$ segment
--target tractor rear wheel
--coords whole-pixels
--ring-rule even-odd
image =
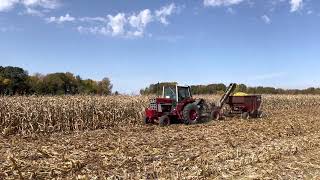
[[[163,117],[162,115],[159,119],[159,125],[162,127],[171,125],[170,124],[170,120],[169,116],[165,115]]]
[[[200,118],[200,111],[197,105],[193,104],[193,103],[186,105],[184,109],[183,110],[183,116],[185,124],[194,124],[198,122]]]

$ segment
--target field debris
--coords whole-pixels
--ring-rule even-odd
[[[0,179],[215,179],[320,179],[320,173],[320,100],[320,96],[303,96],[271,95],[264,97],[263,110],[267,115],[261,119],[243,120],[239,118],[228,118],[222,121],[213,121],[206,123],[189,126],[177,124],[162,128],[155,125],[142,126],[140,117],[144,107],[148,102],[148,97],[84,97],[80,96],[70,97],[0,97],[0,106],[7,109],[1,111],[0,120],[2,132],[7,132],[0,135]],[[216,96],[203,96],[208,101],[215,101]]]

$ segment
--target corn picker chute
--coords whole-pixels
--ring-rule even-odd
[[[242,119],[256,118],[260,118],[262,115],[261,107],[262,99],[261,95],[247,95],[249,94],[239,92],[232,95],[235,90],[237,85],[235,83],[231,83],[233,84],[230,84],[225,93],[217,104],[213,109],[212,113],[212,117],[215,119],[219,119],[221,117],[232,117],[238,115],[240,115]]]
[[[244,118],[255,117],[259,117],[261,113],[260,111],[261,99],[261,95],[256,95],[234,96],[230,96],[236,88],[236,83],[231,83],[224,94],[221,98],[216,105],[208,105],[204,99],[194,99],[192,96],[190,86],[180,86],[176,85],[175,87],[169,86],[164,86],[162,90],[162,96],[154,99],[151,98],[149,107],[145,109],[145,116],[143,120],[144,124],[155,123],[159,124],[161,126],[165,126],[169,125],[173,122],[182,122],[186,124],[194,124],[200,122],[205,118],[209,118],[217,120],[225,116],[233,116],[239,114]]]

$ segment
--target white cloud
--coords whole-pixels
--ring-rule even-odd
[[[237,5],[241,3],[246,1],[250,6],[254,6],[253,5],[256,0],[203,0],[203,3],[205,7],[217,7],[224,6],[229,7],[227,6]],[[271,3],[274,6],[278,4],[279,3],[285,2],[289,2],[289,3],[291,7],[291,12],[295,12],[303,8],[303,4],[304,0],[272,0]],[[273,9],[273,7],[271,11],[275,10]],[[229,9],[227,11],[229,14]],[[266,2],[268,2],[267,0]]]
[[[168,25],[170,23],[167,20],[167,16],[169,16],[173,13],[177,11],[177,8],[173,2],[172,4],[163,7],[158,10],[155,11],[155,15],[159,20],[162,24]]]
[[[303,4],[303,0],[290,0],[291,8],[291,12],[294,12],[302,8]]]
[[[133,38],[145,36],[147,27],[150,23],[159,21],[161,24],[168,25],[169,23],[167,18],[174,13],[179,9],[173,3],[169,5],[162,7],[159,9],[154,11],[154,13],[149,9],[145,9],[137,13],[128,14],[124,13],[119,13],[115,15],[107,15],[106,18],[102,17],[84,17],[76,19],[80,22],[85,23],[88,23],[77,26],[77,30],[81,33],[86,33],[106,35],[117,37]],[[56,17],[53,21],[57,21]]]
[[[88,27],[78,26],[77,28],[78,32],[82,33],[86,33],[97,34],[107,35],[109,34],[108,30],[104,27]]]
[[[60,24],[66,22],[72,22],[76,20],[76,19],[68,14],[67,14],[64,16],[56,17],[52,17],[46,18],[46,21],[49,23],[55,23]]]
[[[266,15],[262,15],[264,16],[261,16],[261,18],[266,24],[270,24],[271,23],[271,19]]]
[[[54,9],[58,7],[59,5],[58,1],[56,0],[22,0],[21,2],[27,7],[40,7],[48,9]]]
[[[102,22],[106,22],[109,20],[107,18],[101,17],[83,17],[78,19],[80,20],[79,21],[92,23],[99,22],[97,23]]]
[[[108,15],[109,21],[107,26],[109,31],[113,37],[114,36],[123,35],[125,33],[125,29],[124,28],[126,24],[127,20],[124,13],[118,13],[116,16]]]
[[[151,22],[153,21],[153,17],[150,10],[148,9],[147,9],[140,12],[136,15],[137,14],[130,15],[132,16],[127,16],[123,13],[118,13],[118,14],[114,16],[110,15],[107,16],[107,20],[101,17],[92,18],[88,17],[84,18],[80,18],[80,21],[87,22],[99,22],[106,23],[99,26],[88,27],[78,26],[77,29],[80,33],[90,33],[95,34],[108,35],[122,37],[141,37],[144,35],[146,26]]]
[[[130,36],[142,36],[146,27],[149,23],[153,21],[153,15],[152,15],[150,10],[148,9],[146,9],[142,11],[137,15],[134,14],[129,17],[128,16],[128,20],[132,28],[136,29],[135,31],[131,31],[129,32]]]
[[[212,7],[221,6],[229,6],[238,4],[244,1],[245,0],[204,0],[204,6],[208,7],[209,6],[214,6]]]
[[[99,34],[103,35],[120,36],[126,36],[126,32],[127,34],[125,27],[127,24],[127,19],[124,13],[118,13],[118,14],[114,16],[110,15],[107,16],[107,19],[102,18],[100,17],[92,18],[88,17],[84,18],[80,18],[80,21],[85,22],[102,22],[103,24],[96,26],[88,26],[90,27],[78,26],[77,28],[78,32],[83,33]]]
[[[8,11],[14,8],[15,6],[20,5],[24,6],[26,10],[25,11],[25,12],[19,14],[24,14],[35,15],[40,16],[40,13],[43,13],[38,9],[55,9],[60,6],[59,0],[0,0],[0,12],[3,11]]]
[[[28,6],[24,12],[20,13],[20,15],[24,15],[25,14],[33,16],[37,16],[41,17],[45,15],[44,14],[42,11],[36,9],[30,8]]]
[[[13,8],[19,1],[20,0],[0,0],[0,12],[3,11],[7,11]]]

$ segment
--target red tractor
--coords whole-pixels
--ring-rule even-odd
[[[158,123],[161,127],[162,126],[170,125],[174,121],[183,122],[186,124],[194,124],[198,122],[201,118],[204,108],[205,103],[203,99],[197,99],[192,98],[191,90],[189,86],[179,86],[171,87],[163,87],[162,93],[162,97],[156,98],[150,100],[150,104],[148,108],[147,107],[145,111],[144,124],[154,123]]]

